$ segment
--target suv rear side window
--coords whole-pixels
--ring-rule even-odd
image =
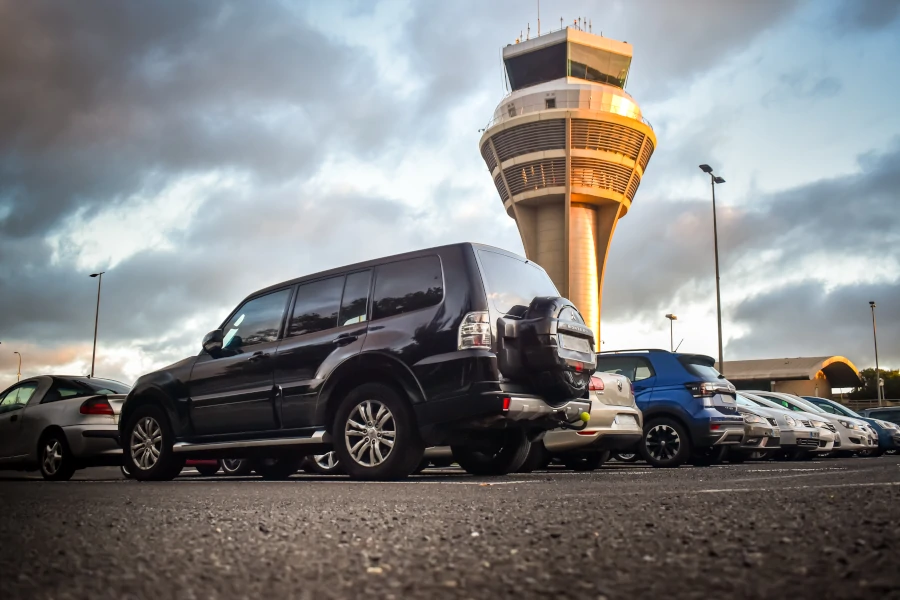
[[[689,373],[697,377],[702,381],[715,382],[724,379],[713,365],[707,360],[702,357],[696,356],[679,356],[678,360],[685,368]]]
[[[339,276],[304,284],[299,286],[292,316],[289,325],[288,336],[302,335],[330,329],[337,326],[344,281],[344,276]]]
[[[223,349],[233,351],[248,346],[277,340],[282,321],[291,290],[284,289],[259,297],[250,300],[240,307],[223,330]]]
[[[368,302],[372,270],[368,270],[349,274],[346,278],[340,312],[339,322],[340,326],[365,322],[367,318]]]
[[[598,356],[596,370],[602,372],[623,375],[629,378],[633,382],[640,381],[656,375],[648,360],[640,357],[618,356],[612,356]]]
[[[440,259],[436,256],[428,256],[386,264],[376,268],[373,304],[373,320],[414,311],[439,304],[443,297],[443,280]]]
[[[545,271],[534,263],[517,258],[483,249],[477,250],[482,265],[487,295],[494,308],[501,313],[508,314],[514,306],[528,307],[534,297],[557,297],[559,293],[552,281]]]

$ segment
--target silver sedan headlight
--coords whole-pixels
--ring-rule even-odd
[[[818,428],[827,428],[827,424],[823,421],[816,420],[812,420],[811,422],[813,426],[817,427]]]
[[[752,424],[764,424],[768,422],[761,417],[751,414],[744,414],[744,419],[745,423]]]
[[[794,420],[791,416],[785,415],[784,418],[785,423],[790,427],[796,427],[798,422]]]
[[[845,428],[853,430],[858,429],[858,427],[855,423],[851,423],[851,422],[839,419],[838,422]]]

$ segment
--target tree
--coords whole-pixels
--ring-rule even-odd
[[[877,399],[875,383],[875,368],[868,368],[860,371],[860,375],[863,382],[863,385],[854,389],[850,394],[850,399]],[[879,374],[884,383],[884,399],[900,399],[900,370],[894,370],[880,369]]]

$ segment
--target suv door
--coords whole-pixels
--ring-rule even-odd
[[[222,355],[216,358],[203,351],[196,360],[191,373],[189,387],[191,420],[196,433],[200,435],[252,432],[279,429],[279,424],[273,378],[274,372],[273,359],[287,306],[292,290],[287,288],[248,300],[235,311],[223,327]]]
[[[370,269],[302,284],[298,287],[285,337],[278,346],[275,362],[275,383],[282,395],[281,416],[284,428],[303,428],[323,424],[314,422],[318,391],[327,374],[346,359],[360,352],[365,340],[369,318],[369,301],[372,273]]]
[[[0,398],[0,459],[7,459],[27,454],[27,442],[22,438],[24,410],[29,401],[38,388],[38,382],[30,381],[18,385],[10,390]]]

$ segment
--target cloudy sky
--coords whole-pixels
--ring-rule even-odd
[[[15,380],[16,349],[24,355],[23,374],[89,372],[97,282],[88,275],[104,269],[97,374],[132,383],[140,374],[196,352],[201,338],[253,289],[300,275],[362,259],[467,239],[523,252],[514,222],[506,216],[477,148],[481,129],[504,94],[499,50],[537,20],[536,1],[276,2],[0,2],[0,388]],[[878,302],[881,365],[900,367],[900,50],[899,0],[709,0],[542,0],[543,30],[580,16],[591,19],[594,31],[635,45],[628,87],[655,128],[659,143],[631,210],[616,231],[609,260],[602,318],[603,349],[668,345],[667,311],[677,313],[676,336],[685,350],[716,354],[715,304],[709,187],[697,164],[710,163],[727,181],[718,191],[726,359],[843,354],[862,367],[874,364],[868,300]]]

